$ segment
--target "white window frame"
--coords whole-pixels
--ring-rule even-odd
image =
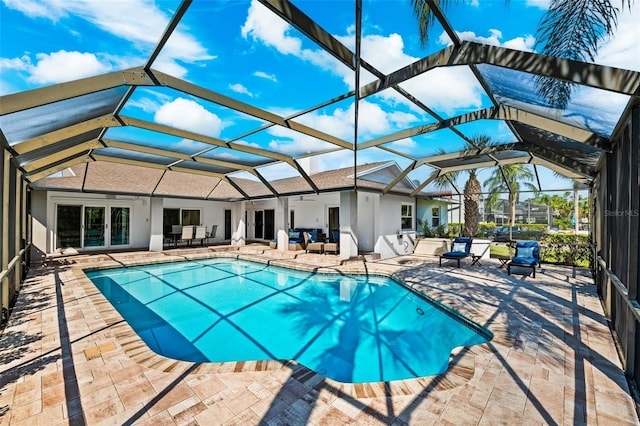
[[[401,211],[400,215],[401,221],[401,230],[404,231],[410,231],[414,229],[414,214],[413,216],[414,208],[414,204],[412,203],[401,203]],[[410,226],[408,227],[404,227],[403,221],[404,223],[406,218],[410,220]],[[405,215],[405,207],[408,207],[410,211],[410,215]]]
[[[442,224],[442,220],[441,216],[442,210],[440,206],[436,206],[431,208],[431,227],[434,228],[438,227]],[[437,208],[438,212],[437,216],[434,216],[433,213]],[[438,223],[436,224],[434,223],[434,219],[436,219],[437,217]]]

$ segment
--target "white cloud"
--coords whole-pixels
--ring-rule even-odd
[[[532,35],[527,35],[504,41],[502,41],[503,35],[501,31],[496,29],[490,29],[489,31],[490,35],[487,37],[478,35],[472,31],[455,32],[461,40],[473,41],[476,42],[491,45],[526,51],[533,51],[535,43],[535,37]],[[452,43],[447,33],[443,31],[440,35],[438,39],[439,44],[448,45]]]
[[[313,153],[330,149],[337,148],[336,146],[324,141],[302,134],[295,135],[287,135],[287,137],[291,137],[291,139],[274,139],[269,142],[269,149],[276,152],[294,156]],[[274,133],[278,136],[280,132],[276,131]]]
[[[252,142],[251,142],[244,140],[238,140],[233,143],[235,143],[239,145],[243,145],[249,147],[262,149],[262,148],[259,144]]]
[[[252,97],[254,96],[246,87],[241,84],[237,83],[233,84],[230,84],[229,87],[231,90],[237,93],[242,94],[249,95],[247,96]]]
[[[55,22],[67,14],[62,6],[63,6],[60,2],[52,1],[44,2],[37,0],[3,0],[3,2],[7,7],[21,12],[27,16],[33,18],[45,18]]]
[[[241,33],[244,38],[250,38],[255,41],[274,48],[282,54],[296,56],[321,68],[335,73],[340,76],[346,67],[326,51],[320,49],[314,50],[302,48],[302,39],[289,35],[293,28],[284,21],[271,12],[264,6],[255,0],[252,0],[248,13],[247,19],[241,28]]]
[[[26,55],[20,58],[0,58],[0,70],[8,70],[10,69],[24,71],[29,70],[32,66],[30,57]]]
[[[221,119],[216,115],[208,111],[202,106],[194,101],[182,98],[178,98],[170,102],[163,104],[156,112],[154,118],[156,122],[182,129],[213,137],[218,137],[223,127]]]
[[[40,53],[36,55],[37,63],[29,69],[30,74],[29,81],[40,84],[48,84],[74,80],[81,78],[102,74],[111,70],[111,66],[103,63],[92,53],[72,52],[62,50],[49,54]]]
[[[403,148],[406,150],[406,148],[413,148],[417,146],[417,142],[411,138],[406,138],[394,142],[389,145],[391,145],[396,147]]]
[[[85,20],[103,31],[126,41],[135,49],[142,52],[142,57],[119,60],[111,59],[112,64],[123,62],[137,66],[142,65],[150,51],[157,43],[171,18],[152,2],[145,0],[131,0],[115,2],[88,0],[48,0],[43,2],[32,0],[5,0],[5,5],[19,11],[32,18],[44,18],[56,23],[71,17]],[[214,59],[215,56],[208,54],[205,47],[191,34],[177,29],[173,33],[153,67],[180,77],[186,75],[186,70],[174,62],[178,60],[190,63]],[[82,37],[72,29],[68,29],[69,33]],[[106,54],[96,54],[97,58]]]
[[[551,0],[526,0],[525,4],[529,7],[533,7],[538,8],[542,10],[548,10]]]
[[[203,143],[195,141],[188,139],[182,139],[174,146],[177,148],[181,148],[180,151],[184,151],[190,154],[194,154],[199,152],[203,150]]]
[[[618,26],[614,36],[600,45],[596,62],[599,64],[640,71],[640,27],[637,22],[640,22],[640,6],[636,4],[630,10],[626,7],[618,13]]]
[[[378,104],[363,100],[359,103],[359,121],[358,125],[359,133],[361,138],[375,137],[395,129],[404,128],[406,125],[419,120],[415,115],[403,112],[393,110],[390,112],[386,111]],[[354,133],[354,120],[355,112],[353,103],[351,103],[347,109],[337,108],[330,114],[322,114],[317,112],[313,112],[300,117],[296,121],[307,126],[318,129],[324,132],[346,140],[352,140]]]
[[[534,36],[530,35],[526,35],[525,37],[517,37],[513,39],[504,42],[502,45],[504,47],[516,50],[527,51],[533,51],[535,44],[536,40]]]
[[[468,66],[456,66],[458,67],[435,68],[399,85],[404,88],[428,106],[437,112],[449,114],[456,114],[460,109],[477,108],[482,105],[482,96],[484,91],[471,71]]]
[[[269,181],[279,179],[290,177],[295,177],[299,176],[298,171],[292,167],[287,163],[279,163],[262,167],[258,170],[263,177]]]
[[[300,123],[340,138],[345,139],[351,139],[354,133],[353,126],[353,118],[354,116],[352,108],[345,110],[337,107],[331,114],[324,114],[316,112],[313,112],[300,117],[295,120]]]
[[[270,74],[260,71],[256,71],[253,75],[257,77],[273,81],[273,82],[277,82],[278,81],[276,76],[272,74]]]
[[[126,108],[138,108],[143,111],[147,113],[154,113],[160,106],[159,102],[155,101],[148,97],[137,99],[129,99],[126,105]]]
[[[251,37],[253,40],[260,41],[269,46],[276,48],[281,54],[290,54],[297,55],[301,50],[301,39],[287,35],[292,28],[287,23],[271,12],[264,6],[253,0],[248,11],[247,19],[241,28],[241,33],[244,38]]]
[[[362,57],[381,71],[387,74],[415,62],[418,58],[408,55],[404,53],[404,42],[402,38],[399,34],[393,33],[388,36],[374,35],[365,36],[362,40]]]

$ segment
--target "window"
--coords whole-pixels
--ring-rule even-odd
[[[183,226],[188,225],[199,225],[201,224],[200,217],[200,210],[190,210],[184,209],[181,211],[182,217],[182,224]]]
[[[438,227],[440,224],[440,208],[438,207],[433,207],[432,210],[432,227]]]
[[[408,230],[413,229],[413,217],[412,210],[413,206],[409,204],[401,204],[401,226],[402,230]]]
[[[295,228],[295,217],[294,210],[290,210],[290,221],[289,228],[291,229]]]
[[[191,209],[165,208],[163,210],[163,233],[168,236],[171,231],[172,225],[201,225],[201,214],[200,210]]]
[[[164,208],[163,211],[163,232],[165,236],[169,236],[172,229],[172,225],[180,225],[180,209]]]

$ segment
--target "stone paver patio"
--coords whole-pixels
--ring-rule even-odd
[[[282,425],[487,424],[582,424],[603,425],[640,424],[596,290],[588,270],[578,270],[575,278],[571,268],[543,264],[535,279],[517,273],[509,277],[496,260],[483,260],[480,267],[464,262],[460,270],[452,263],[437,267],[438,258],[412,255],[372,262],[353,261],[340,266],[333,256],[282,253],[249,246],[240,252],[218,253],[204,249],[156,253],[140,252],[65,258],[31,271],[0,341],[0,425],[115,424]],[[229,255],[303,268],[327,268],[340,271],[397,274],[410,286],[446,304],[494,333],[491,342],[452,353],[450,370],[438,376],[392,382],[354,385],[332,381],[294,362],[278,361],[196,364],[171,360],[152,353],[81,271],[84,266],[121,265],[220,255]]]

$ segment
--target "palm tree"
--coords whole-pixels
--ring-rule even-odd
[[[465,185],[464,191],[465,221],[464,236],[469,237],[475,237],[478,231],[478,224],[479,206],[481,189],[481,185],[477,177],[476,169],[469,169],[469,177]]]
[[[530,182],[535,178],[534,173],[523,164],[507,164],[496,169],[490,177],[484,184],[485,188],[491,193],[488,199],[489,205],[495,205],[499,197],[500,193],[508,193],[508,200],[510,208],[510,214],[509,221],[510,231],[509,238],[512,239],[512,235],[511,228],[515,221],[515,215],[516,205],[523,187],[531,190],[537,194],[538,188]]]
[[[536,46],[540,48],[541,54],[581,61],[588,59],[593,61],[597,53],[598,43],[608,36],[612,35],[616,28],[619,9],[613,6],[609,0],[551,0],[550,7],[541,20],[537,29],[537,39]],[[564,108],[569,101],[574,84],[564,81],[544,76],[538,76],[535,80],[538,93],[544,99],[553,107]],[[424,46],[428,41],[428,33],[434,21],[434,15],[427,0],[411,0],[414,12],[418,20],[418,26],[421,42]],[[621,0],[622,8],[626,5],[629,9],[634,0]],[[445,9],[449,2],[445,0],[435,1]]]
[[[464,189],[464,204],[465,208],[464,215],[464,236],[471,237],[476,236],[478,229],[478,220],[481,185],[477,178],[477,169],[468,169],[469,176]],[[482,149],[491,145],[491,138],[486,135],[476,135],[471,138],[471,143],[468,143],[468,148],[465,153],[473,154],[478,148]],[[461,171],[453,171],[439,175],[434,181],[435,185],[441,188],[448,187],[449,183],[455,181],[458,177]]]

